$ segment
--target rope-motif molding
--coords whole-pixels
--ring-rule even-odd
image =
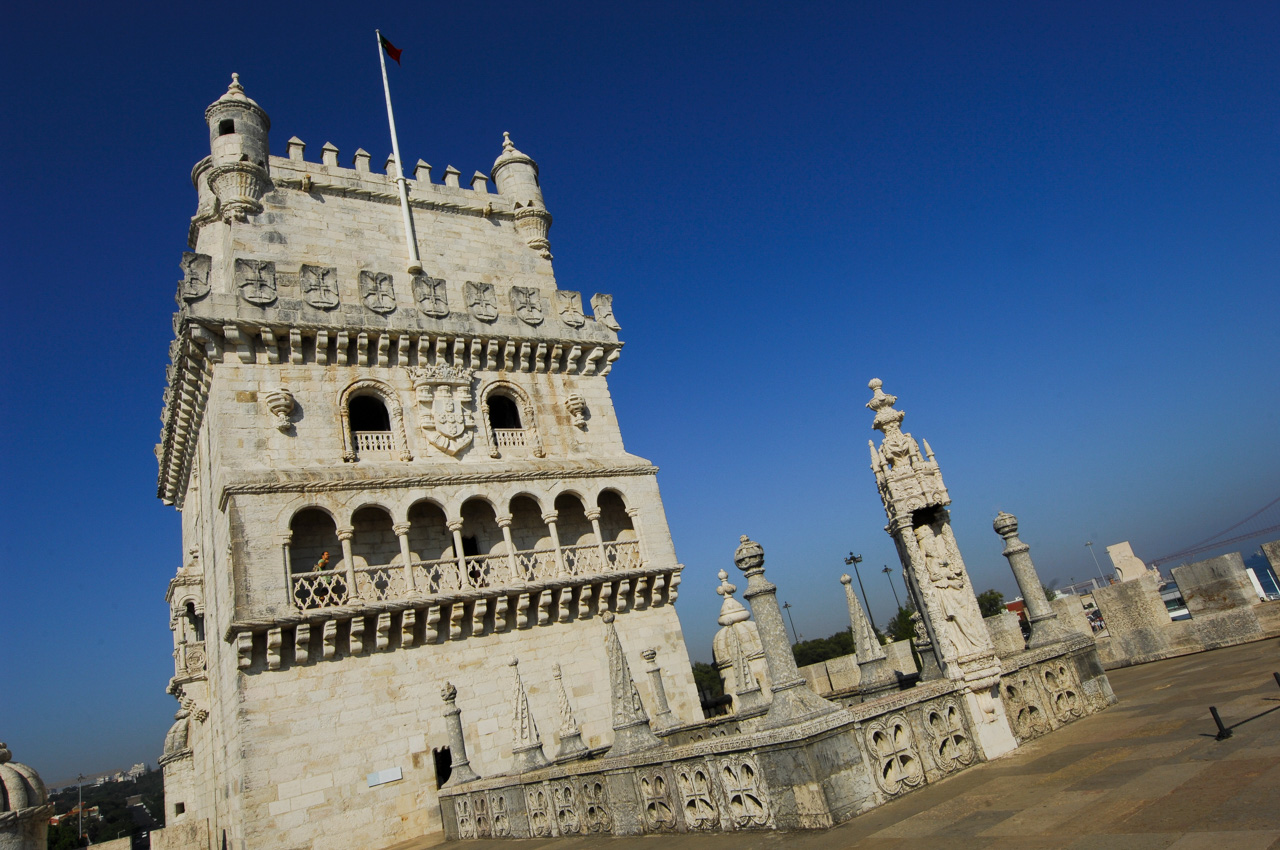
[[[620,467],[556,469],[536,469],[517,471],[409,475],[403,476],[298,482],[283,481],[224,485],[220,494],[220,510],[224,509],[232,496],[289,493],[307,494],[361,490],[373,488],[396,489],[527,481],[566,480],[584,477],[598,478],[635,477],[658,474],[659,468],[653,465]]]

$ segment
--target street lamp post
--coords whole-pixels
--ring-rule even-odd
[[[897,607],[900,611],[902,607],[896,592],[896,587],[892,581],[892,572],[889,566],[885,565],[882,571],[887,577],[891,586]]]
[[[879,631],[875,624],[873,614],[865,590],[861,581],[857,565],[863,560],[862,556],[851,553],[844,560],[845,564],[853,567],[858,581],[862,597],[873,632]]]
[[[802,638],[796,629],[790,610],[791,606],[789,602],[784,602],[782,606],[786,611],[788,619],[791,624],[794,639],[796,643],[800,642]]]
[[[82,790],[82,786],[84,778],[82,773],[77,776],[78,794],[78,803],[77,807],[78,817],[78,831],[77,844],[84,834],[83,825],[83,813]]]
[[[1095,567],[1096,567],[1100,577],[1106,583],[1106,578],[1102,571],[1093,549],[1093,542],[1088,540],[1085,544],[1095,562]]]

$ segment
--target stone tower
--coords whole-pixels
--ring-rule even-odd
[[[983,619],[950,523],[950,499],[932,450],[925,440],[923,454],[914,438],[900,429],[905,413],[894,408],[898,397],[884,393],[879,378],[868,383],[874,397],[865,405],[875,413],[872,427],[884,434],[880,447],[869,441],[871,464],[889,523],[885,528],[895,542],[910,595],[915,602],[944,677],[964,681],[980,741],[988,759],[1017,747],[998,696],[1001,666]]]
[[[206,113],[212,151],[191,172],[199,201],[182,258],[158,457],[160,498],[181,510],[184,560],[168,590],[176,670],[169,689],[181,705],[164,747],[168,847],[382,847],[439,829],[435,788],[449,777],[451,738],[436,695],[451,681],[471,763],[481,777],[513,769],[507,660],[518,654],[530,715],[552,729],[564,685],[586,747],[606,747],[612,740],[608,667],[595,618],[612,611],[621,647],[636,665],[643,648],[657,648],[671,708],[680,723],[702,719],[674,604],[681,579],[651,463],[625,452],[606,380],[622,349],[609,295],[595,295],[587,316],[579,294],[556,287],[538,165],[506,138],[495,164],[462,186],[452,165],[433,183],[431,166],[419,160],[408,185],[422,269],[408,273],[393,159],[376,173],[363,149],[344,168],[328,143],[315,163],[295,137],[283,157],[269,155],[269,116],[235,80]]]

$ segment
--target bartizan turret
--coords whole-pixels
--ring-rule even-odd
[[[548,260],[552,258],[547,237],[552,218],[545,206],[538,178],[538,166],[534,160],[514,147],[509,133],[504,132],[503,152],[495,162],[491,174],[499,194],[512,198],[516,226],[528,245]]]
[[[209,161],[208,181],[217,198],[221,216],[225,222],[240,221],[263,210],[260,202],[268,183],[268,168],[270,120],[264,110],[244,93],[237,74],[232,74],[232,81],[226,93],[206,109],[205,116],[210,132],[211,157]]]

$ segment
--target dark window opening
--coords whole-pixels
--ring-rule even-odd
[[[387,432],[391,430],[389,417],[386,407],[378,398],[371,396],[358,396],[350,400],[349,407],[349,413],[350,425],[353,432],[371,432],[378,431]]]
[[[181,802],[177,802],[174,807],[175,815],[180,815],[185,813],[185,803]]]
[[[235,133],[235,128],[233,119],[224,119],[219,122],[219,136],[229,135]]]
[[[464,556],[477,556],[480,554],[476,536],[465,536],[462,538],[463,546],[463,552]]]
[[[452,771],[452,759],[450,750],[448,746],[432,750],[433,754],[437,788],[441,787],[447,782],[451,775]]]
[[[521,429],[522,426],[518,409],[516,403],[508,397],[503,395],[492,395],[488,401],[490,426],[495,429]]]
[[[195,612],[194,603],[188,602],[186,608],[186,615],[196,641],[204,641],[204,628],[203,617]]]

